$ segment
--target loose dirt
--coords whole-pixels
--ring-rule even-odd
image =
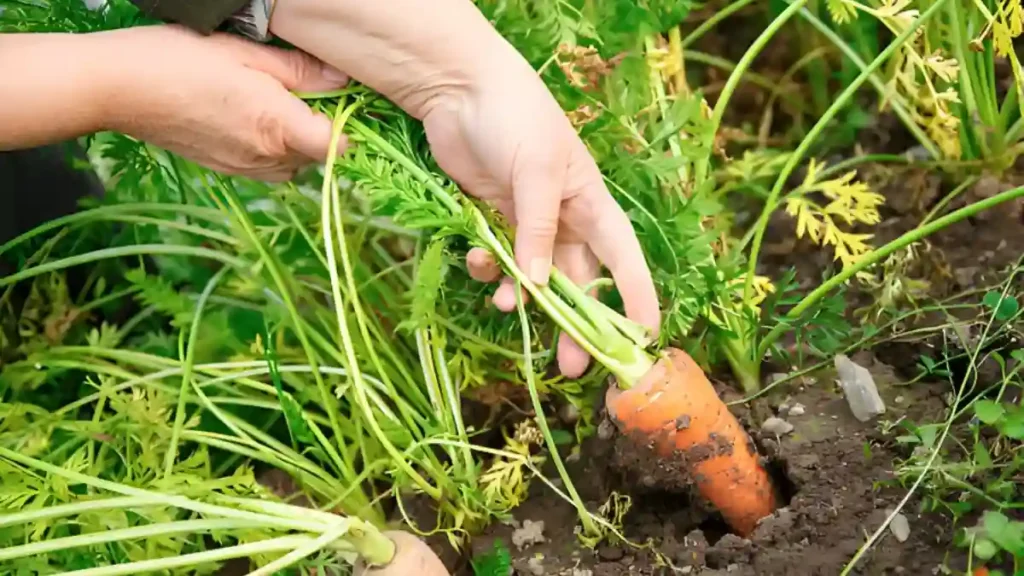
[[[804,414],[787,417],[795,429],[784,437],[753,436],[788,502],[745,539],[730,533],[722,520],[694,496],[690,484],[678,475],[664,482],[660,470],[630,439],[620,436],[607,441],[596,437],[587,443],[571,473],[582,497],[596,506],[606,501],[614,491],[631,495],[632,505],[623,525],[626,538],[641,548],[627,544],[599,546],[595,551],[580,547],[575,536],[576,516],[571,506],[538,486],[533,497],[515,512],[518,520],[544,521],[546,542],[517,550],[511,543],[515,526],[497,526],[474,542],[473,551],[489,552],[497,538],[512,549],[516,573],[583,576],[640,574],[838,575],[869,534],[883,523],[887,510],[896,507],[906,491],[887,485],[896,453],[888,449],[872,423],[862,424],[851,416],[844,400],[832,381],[815,381],[792,394],[787,404],[803,403]],[[914,501],[904,509],[912,529],[908,541],[900,543],[887,531],[852,574],[929,574],[942,563],[951,535],[945,531],[948,524],[917,515]],[[894,419],[913,406],[918,411],[924,408],[906,400],[896,401],[905,391],[884,387],[882,393],[890,407],[885,417]],[[456,573],[473,574],[464,565]]]
[[[871,370],[888,411],[868,424],[854,419],[831,372],[824,372],[774,392],[750,406],[733,406],[783,492],[785,505],[746,538],[731,534],[722,519],[697,498],[681,466],[650,456],[648,450],[604,425],[601,434],[585,443],[570,470],[577,490],[593,510],[615,493],[629,495],[633,504],[624,520],[623,531],[630,544],[603,544],[592,550],[580,546],[574,532],[578,522],[573,507],[536,482],[532,497],[515,512],[516,521],[544,521],[544,541],[518,549],[511,542],[517,524],[495,526],[474,541],[466,556],[490,551],[498,539],[512,550],[515,575],[603,576],[673,574],[726,575],[838,575],[908,492],[893,478],[894,463],[908,455],[883,429],[901,418],[935,421],[943,412],[948,383],[904,383],[916,374],[920,355],[934,353],[934,344],[924,341],[890,343],[852,354],[855,361]],[[970,288],[984,288],[1005,279],[1004,269],[1024,255],[1021,205],[1015,203],[959,223],[930,238],[911,273],[930,282],[929,296],[941,298]],[[867,575],[927,575],[940,573],[940,566],[963,570],[963,552],[953,546],[950,520],[920,512],[920,502],[913,496],[902,509],[911,530],[901,543],[888,528],[848,574]],[[953,187],[921,170],[894,170],[864,165],[858,172],[888,198],[874,242],[879,245],[914,227]],[[792,239],[793,224],[784,215],[772,222],[764,252],[763,271],[770,274],[795,266],[807,286],[815,285],[832,264],[828,251]],[[943,213],[1024,182],[1016,170],[1001,180],[986,178],[947,204]],[[785,419],[794,429],[781,437],[760,432],[761,421],[774,414]],[[871,303],[871,296],[854,290],[848,295],[851,311]],[[449,562],[454,574],[473,574],[466,557]],[[782,405],[802,404],[802,413],[779,412]],[[720,391],[725,399],[737,399],[732,387],[723,384]],[[924,317],[919,322],[946,320]]]

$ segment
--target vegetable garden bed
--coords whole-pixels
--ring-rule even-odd
[[[479,2],[481,9],[538,70],[595,156],[617,201],[627,208],[652,268],[666,316],[657,340],[623,317],[611,282],[580,288],[555,270],[550,287],[535,286],[513,265],[510,228],[493,210],[466,197],[434,164],[420,126],[364,86],[303,97],[349,137],[352,150],[282,187],[221,177],[120,135],[102,134],[88,144],[109,196],[0,246],[11,271],[0,281],[0,574],[347,574],[355,563],[400,566],[388,527],[422,535],[453,574],[861,574],[1019,574],[1024,556],[1020,318],[1023,181],[1015,158],[1024,127],[1013,42],[1024,21],[1019,2],[922,1],[718,2],[694,11],[679,2]],[[94,30],[132,20],[121,2],[94,14],[61,0],[0,12],[0,30]],[[530,297],[508,315],[490,305],[491,288],[471,279],[464,265],[470,248],[485,248]],[[870,372],[887,410],[864,421],[854,418],[832,366],[841,353]],[[563,331],[572,336],[598,360],[578,381],[555,375],[553,341]]]

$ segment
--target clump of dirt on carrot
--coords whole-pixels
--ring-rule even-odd
[[[689,355],[679,349],[668,349],[649,372],[634,386],[624,391],[611,387],[607,399],[608,411],[621,431],[631,437],[645,439],[657,453],[666,458],[678,453],[689,467],[699,493],[721,512],[725,520],[739,535],[746,535],[753,531],[759,521],[773,512],[777,504],[777,497],[772,482],[747,434],[719,397],[705,374]]]

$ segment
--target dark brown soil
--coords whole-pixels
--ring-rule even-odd
[[[721,518],[694,496],[689,480],[677,468],[651,456],[629,438],[609,434],[615,427],[606,422],[600,434],[586,443],[570,471],[577,488],[592,510],[604,503],[613,492],[630,495],[632,506],[624,521],[623,532],[631,544],[603,544],[592,550],[581,546],[573,530],[579,525],[573,507],[536,482],[533,496],[516,511],[514,525],[498,525],[474,541],[468,554],[489,552],[497,539],[512,550],[516,575],[610,576],[631,574],[772,575],[838,575],[908,492],[893,480],[894,459],[903,456],[881,429],[904,416],[914,421],[941,416],[948,384],[906,384],[924,347],[895,343],[856,354],[853,359],[871,371],[888,408],[877,420],[864,424],[853,418],[832,374],[825,373],[768,396],[751,407],[734,407],[746,429],[758,431],[763,418],[778,411],[780,404],[804,406],[803,415],[781,414],[795,429],[781,438],[755,431],[754,440],[788,502],[746,539],[731,534]],[[1020,234],[1021,206],[1013,204],[958,224],[929,239],[926,255],[914,272],[932,283],[932,296],[940,297],[971,288],[984,287],[1004,279],[1003,270],[1024,255],[1024,235]],[[867,575],[929,575],[962,563],[962,553],[952,545],[953,529],[948,519],[919,514],[919,501],[913,497],[902,510],[911,525],[909,539],[900,543],[888,528],[849,574]],[[952,188],[936,178],[913,171],[879,175],[866,168],[860,177],[878,177],[877,187],[889,200],[876,231],[876,246],[910,229]],[[792,240],[792,224],[783,217],[773,223],[763,263],[768,274],[796,265],[799,277],[813,286],[831,265],[827,251]],[[946,206],[944,213],[1018,183],[1012,174],[1000,181],[987,178]],[[522,521],[544,522],[544,542],[517,549],[511,537]],[[465,558],[450,563],[454,574],[473,574]],[[858,306],[865,304],[867,296],[853,292],[849,298]],[[720,391],[727,399],[736,395],[724,384]]]
[[[516,512],[517,520],[544,521],[546,542],[519,550],[512,546],[513,526],[498,526],[474,542],[474,551],[489,551],[497,538],[513,550],[516,574],[536,574],[584,576],[639,574],[838,575],[866,538],[884,521],[887,509],[897,506],[905,492],[897,487],[879,487],[890,478],[894,454],[882,446],[874,424],[862,424],[851,416],[844,400],[831,382],[822,379],[795,391],[786,403],[804,405],[805,414],[788,417],[795,430],[781,439],[758,434],[756,439],[789,503],[763,522],[747,540],[730,533],[723,521],[693,496],[687,486],[665,487],[656,474],[638,473],[638,447],[622,435],[608,442],[597,437],[587,443],[572,475],[582,497],[597,506],[614,491],[630,494],[634,504],[623,525],[626,537],[637,545],[652,542],[657,554],[628,545],[603,545],[592,551],[581,547],[573,531],[577,523],[573,507],[542,489]],[[948,524],[918,517],[912,504],[904,510],[911,523],[911,537],[901,544],[888,531],[852,573],[856,574],[927,574],[942,563],[949,541]],[[926,407],[895,396],[906,392],[879,383],[890,408],[887,419],[895,419],[912,405],[917,413]],[[472,574],[467,568],[458,574]]]

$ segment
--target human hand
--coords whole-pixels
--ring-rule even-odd
[[[656,332],[661,318],[652,278],[629,219],[608,192],[597,166],[556,101],[526,61],[490,25],[470,0],[434,0],[426,11],[418,0],[279,0],[269,26],[275,34],[344,71],[392,100],[409,114],[423,121],[434,157],[442,169],[466,191],[491,203],[516,227],[515,252],[517,264],[535,284],[547,284],[552,264],[581,286],[597,278],[601,262],[610,270],[624,301],[628,317]],[[560,371],[573,378],[588,368],[589,356],[565,335],[557,345]],[[483,281],[497,281],[501,273],[490,254],[477,250],[469,254],[470,274]],[[501,310],[512,311],[516,302],[513,282],[505,278],[495,295],[494,302]]]
[[[535,285],[547,285],[552,264],[578,285],[588,285],[599,276],[601,262],[609,269],[624,301],[627,316],[656,332],[661,319],[655,289],[642,250],[627,216],[607,190],[598,167],[555,100],[525,61],[494,66],[501,73],[484,79],[463,97],[445,100],[426,114],[424,124],[433,155],[442,169],[466,191],[494,205],[516,228],[514,249],[517,265]],[[558,344],[557,358],[562,374],[578,378],[588,367],[590,357],[564,333]],[[492,256],[479,247],[469,253],[467,263],[471,276],[481,281],[495,281],[502,275]],[[515,281],[506,276],[494,296],[494,304],[504,312],[516,308]]]
[[[315,113],[289,90],[317,91],[337,89],[345,84],[348,77],[304,53],[265,46],[224,34],[202,36],[176,26],[154,26],[103,33],[103,46],[110,50],[101,56],[118,63],[107,84],[115,89],[107,115],[106,128],[123,132],[225,174],[245,176],[266,181],[287,181],[300,167],[326,159],[331,137],[331,120]]]

